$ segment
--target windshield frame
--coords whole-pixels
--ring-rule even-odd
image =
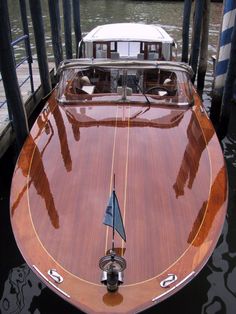
[[[191,105],[193,101],[193,95],[191,79],[192,74],[192,70],[187,64],[178,62],[158,61],[121,61],[105,60],[83,59],[77,59],[73,60],[67,60],[61,63],[58,69],[59,81],[57,89],[56,98],[59,103],[64,103],[89,102],[95,103],[104,102],[146,102],[154,104],[171,104],[181,106]],[[85,95],[79,97],[75,96],[70,99],[66,96],[66,90],[67,86],[75,77],[75,73],[85,73],[94,72],[96,71],[102,71],[105,73],[119,73],[119,76],[122,77],[122,81],[116,90],[111,90],[108,92],[92,92],[88,97],[87,92],[88,88],[86,88],[86,93],[82,93]],[[150,71],[164,73],[173,73],[175,77],[177,91],[176,94],[179,97],[173,97],[164,93],[150,94],[143,86],[145,85],[140,86],[140,79],[136,86],[136,92],[132,92],[127,82],[127,76],[135,77],[135,75],[129,75],[135,73],[147,73]],[[94,81],[90,85],[96,87]]]

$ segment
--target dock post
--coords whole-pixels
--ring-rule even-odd
[[[44,29],[42,15],[41,1],[39,0],[29,0],[30,9],[35,37],[36,48],[37,52],[39,68],[41,83],[44,95],[46,95],[50,93],[51,89],[51,83],[48,65],[45,41]]]
[[[76,44],[76,55],[78,58],[78,45],[80,41],[82,38],[81,32],[80,15],[80,0],[72,0],[73,6],[73,17],[74,25]]]
[[[0,55],[1,73],[5,91],[7,101],[7,105],[11,114],[12,121],[18,147],[20,149],[24,142],[29,131],[28,126],[27,118],[21,95],[16,72],[13,52],[11,44],[11,36],[9,16],[8,7],[8,2],[5,0],[0,0],[0,44]]]
[[[231,118],[232,106],[236,106],[236,18],[235,16],[234,29],[233,27],[231,46],[230,55],[228,64],[228,68],[226,77],[224,90],[222,104],[222,110],[220,122],[220,128],[219,132],[222,138],[226,133],[227,133],[228,129],[229,122]],[[235,113],[235,109],[233,112]]]
[[[56,67],[57,69],[62,59],[63,61],[63,53],[61,35],[60,13],[59,5],[59,1],[57,0],[48,0],[49,13],[50,17],[50,21],[52,38],[53,50]]]
[[[28,23],[27,16],[27,12],[25,0],[19,0],[20,5],[20,9],[21,13],[22,23],[24,35],[27,35],[28,37],[25,42],[25,48],[27,53],[29,69],[30,78],[31,90],[32,94],[34,91],[33,74],[32,69],[32,65],[33,61],[32,56],[30,44],[29,33]]]
[[[213,84],[212,102],[210,115],[211,119],[215,125],[219,123],[221,112],[221,106],[224,88],[229,59],[231,46],[231,38],[233,30],[235,17],[236,13],[236,1],[232,0],[225,0],[224,3],[223,19],[222,22],[219,44],[215,69],[215,76]]]
[[[69,0],[63,0],[63,5],[64,21],[64,25],[65,43],[66,57],[67,59],[71,59],[73,58],[72,49],[72,22],[71,20],[72,16],[71,5],[71,1]]]
[[[190,62],[190,64],[193,70],[194,76],[193,74],[192,82],[196,81],[195,80],[196,75],[197,71],[199,54],[200,46],[200,40],[201,30],[203,11],[203,6],[204,0],[197,0],[195,3],[195,13],[193,29],[192,34],[194,34],[193,36],[191,53]]]
[[[191,12],[192,0],[185,0],[184,3],[183,23],[182,38],[182,60],[180,61],[188,63],[189,44],[189,32],[190,18]]]
[[[197,90],[202,93],[202,92],[204,88],[205,77],[207,69],[208,57],[208,48],[209,32],[210,12],[210,0],[205,0],[204,3],[203,13],[202,26],[201,39],[200,52],[199,63],[197,79]]]

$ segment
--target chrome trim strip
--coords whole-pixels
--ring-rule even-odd
[[[191,67],[187,64],[182,62],[170,61],[159,61],[141,60],[143,61],[137,60],[128,60],[124,61],[122,60],[100,59],[82,58],[80,59],[70,59],[62,61],[58,67],[57,74],[59,74],[66,69],[71,68],[78,68],[84,69],[92,67],[111,68],[115,68],[120,69],[124,68],[129,69],[135,68],[144,69],[154,69],[158,68],[163,69],[170,69],[174,71],[176,70],[186,72],[192,76],[193,73]]]

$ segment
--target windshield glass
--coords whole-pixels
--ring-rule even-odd
[[[65,67],[61,72],[59,86],[57,96],[58,101],[69,103],[88,101],[94,102],[105,101],[109,102],[114,101],[142,102],[146,101],[156,103],[160,103],[175,104],[179,105],[184,104],[190,104],[192,100],[192,94],[188,72],[182,70],[178,71],[178,69],[169,67],[130,67],[90,66],[76,67],[72,67]]]

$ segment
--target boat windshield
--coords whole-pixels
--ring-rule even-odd
[[[60,79],[57,92],[57,100],[62,103],[88,102],[139,102],[160,103],[176,105],[190,105],[193,99],[189,68],[185,65],[174,62],[152,62],[146,63],[132,62],[128,63],[112,62],[99,62],[91,61],[91,64],[82,63],[80,58],[78,65],[74,62],[63,63],[59,69],[60,75]]]

